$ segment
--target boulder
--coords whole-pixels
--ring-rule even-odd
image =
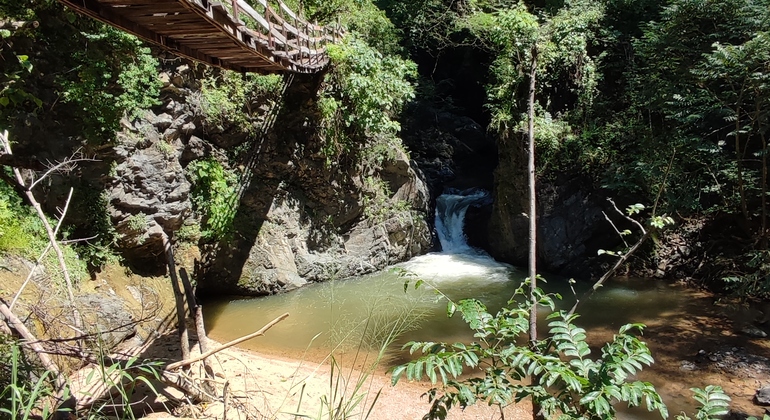
[[[757,390],[755,394],[754,400],[757,405],[766,406],[770,406],[770,386],[766,386]]]

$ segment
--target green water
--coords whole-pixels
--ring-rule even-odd
[[[420,277],[429,285],[414,289],[414,280],[404,292],[405,280],[390,270],[356,278],[311,285],[289,293],[264,298],[225,300],[206,304],[205,315],[210,336],[221,343],[253,332],[283,313],[289,313],[289,317],[271,329],[265,336],[244,343],[242,347],[262,352],[300,359],[320,361],[332,351],[339,358],[377,349],[379,343],[393,330],[401,333],[389,351],[382,370],[402,362],[409,356],[400,350],[401,344],[411,340],[432,341],[469,341],[473,337],[460,317],[446,318],[446,301],[436,294],[434,288],[454,300],[475,297],[494,310],[505,304],[525,275],[522,271],[480,255],[428,254],[399,265]],[[709,309],[708,298],[683,288],[648,279],[612,281],[579,307],[580,318],[577,323],[587,329],[594,354],[624,323],[639,322],[652,325],[644,335],[656,359],[670,359],[645,370],[640,378],[657,384],[672,412],[692,408],[689,386],[706,386],[705,379],[691,372],[684,376],[678,370],[678,362],[698,352],[675,340],[689,340],[684,332],[670,331],[681,320]],[[574,303],[574,296],[567,279],[551,276],[543,288],[563,296],[560,306],[566,310]],[[623,418],[660,418],[641,409],[623,413]],[[585,285],[575,293],[583,294]]]

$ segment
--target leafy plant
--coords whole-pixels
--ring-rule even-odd
[[[363,200],[364,208],[364,215],[371,223],[376,224],[381,223],[393,216],[410,210],[410,204],[403,200],[399,200],[391,199],[391,193],[386,183],[378,178],[370,176],[364,179],[364,196]]]
[[[281,93],[284,82],[280,75],[268,75],[250,74],[244,75],[231,71],[217,71],[211,70],[201,82],[201,90],[200,109],[204,118],[204,122],[209,128],[224,131],[230,127],[235,127],[242,132],[251,134],[255,132],[254,122],[257,111],[257,105],[260,100],[277,100]]]
[[[47,398],[52,392],[51,384],[52,372],[45,371],[35,378],[30,380],[22,369],[22,364],[23,355],[18,345],[14,343],[10,345],[9,361],[10,371],[8,377],[9,381],[0,394],[0,418],[6,418],[16,420],[26,420],[32,418],[48,418],[52,408]]]
[[[196,211],[201,213],[203,221],[203,230],[202,235],[207,238],[220,239],[224,237],[230,232],[237,207],[235,202],[238,198],[236,188],[238,179],[234,173],[224,168],[220,162],[213,158],[192,161],[187,168],[187,173],[193,185],[192,191],[192,201]]]
[[[414,89],[409,80],[416,77],[416,66],[413,62],[389,55],[385,55],[352,34],[341,43],[329,46],[329,54],[332,64],[331,70],[328,74],[318,104],[322,117],[322,127],[325,143],[323,150],[328,165],[333,164],[344,153],[381,142],[390,143],[400,143],[396,136],[401,127],[397,120],[399,113],[406,102],[414,97]]]
[[[162,369],[162,363],[154,362],[138,363],[140,359],[136,356],[130,358],[126,361],[105,365],[103,354],[99,365],[88,374],[85,380],[85,384],[102,383],[110,390],[105,401],[94,406],[88,414],[87,419],[103,419],[105,412],[113,410],[117,407],[120,414],[119,418],[135,420],[137,418],[130,406],[131,397],[137,384],[141,383],[145,385],[153,395],[160,395],[151,381],[160,379],[159,373]]]
[[[658,410],[664,418],[668,415],[666,407],[652,384],[640,381],[630,381],[630,377],[654,362],[649,349],[633,332],[642,330],[642,324],[629,324],[622,327],[612,340],[602,348],[600,358],[592,358],[585,331],[574,324],[577,316],[555,311],[549,315],[549,333],[547,338],[534,343],[534,347],[518,344],[519,339],[528,333],[530,308],[534,303],[554,310],[554,298],[535,288],[533,302],[529,299],[520,299],[527,296],[526,281],[516,291],[512,301],[493,316],[479,300],[471,299],[448,303],[447,312],[449,317],[459,312],[478,340],[470,343],[457,343],[411,342],[406,344],[412,354],[418,351],[424,355],[393,370],[394,385],[404,373],[408,379],[420,380],[425,376],[434,384],[441,383],[441,388],[434,387],[428,393],[432,406],[425,418],[446,419],[447,411],[455,406],[466,407],[482,400],[501,409],[510,404],[530,397],[546,417],[605,419],[615,419],[614,403],[620,401],[632,406],[646,405],[648,410]],[[480,370],[484,376],[460,379],[460,375],[467,369]]]
[[[138,232],[143,232],[148,226],[147,215],[142,212],[130,216],[127,220],[127,225],[130,230]]]
[[[721,387],[717,386],[708,386],[704,389],[696,388],[691,388],[694,394],[694,399],[700,404],[694,418],[697,420],[713,420],[718,419],[729,413],[729,407],[730,397],[726,395]],[[676,416],[676,420],[691,420],[692,418],[682,412]]]
[[[78,62],[73,72],[59,75],[57,79],[61,87],[63,100],[73,105],[78,112],[84,115],[84,133],[87,139],[97,143],[111,139],[119,127],[119,122],[123,115],[133,119],[143,110],[159,104],[158,98],[161,82],[157,75],[157,61],[151,54],[150,49],[146,47],[135,37],[117,29],[101,25],[95,32],[83,32],[78,36],[89,48],[75,51],[72,59]]]

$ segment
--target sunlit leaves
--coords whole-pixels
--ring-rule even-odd
[[[657,410],[666,418],[667,410],[651,383],[637,381],[629,382],[630,377],[653,362],[648,347],[632,333],[643,329],[641,324],[623,325],[612,341],[603,346],[601,357],[592,360],[585,330],[573,324],[578,317],[561,312],[549,314],[549,336],[536,344],[537,352],[526,345],[516,344],[527,334],[531,300],[514,301],[493,316],[479,300],[470,299],[450,304],[449,315],[460,312],[464,320],[475,333],[476,342],[451,344],[430,342],[411,342],[406,345],[411,354],[422,354],[415,360],[393,370],[393,384],[403,375],[412,380],[429,379],[433,385],[441,384],[427,393],[434,405],[425,418],[444,419],[451,407],[457,405],[464,407],[479,401],[502,406],[531,397],[544,410],[546,417],[561,416],[565,418],[615,419],[614,402],[622,401],[631,406],[645,405],[650,410]],[[484,376],[465,379],[457,379],[464,372],[481,368]],[[553,303],[549,296],[538,290],[534,298],[548,306]],[[523,286],[516,291],[515,296],[526,296]]]

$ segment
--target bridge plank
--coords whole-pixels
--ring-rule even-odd
[[[169,50],[176,54],[212,65],[238,71],[276,71],[313,72],[321,70],[327,63],[325,44],[333,42],[336,37],[328,34],[325,28],[303,21],[282,2],[278,1],[280,14],[271,10],[266,0],[257,0],[258,7],[264,9],[261,14],[242,0],[238,0],[239,11],[257,23],[258,28],[247,28],[241,20],[232,16],[227,6],[219,2],[203,0],[57,0],[75,10],[126,31]],[[291,21],[284,20],[281,14]]]

